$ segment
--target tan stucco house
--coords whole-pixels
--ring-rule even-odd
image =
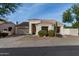
[[[39,35],[38,34],[38,32],[41,30],[54,30],[54,26],[56,23],[56,21],[58,25],[57,26],[57,32],[60,33],[60,31],[63,26],[63,24],[58,22],[57,21],[52,19],[50,20],[46,20],[42,19],[44,20],[34,19],[30,19],[29,22],[29,34]]]
[[[57,31],[59,34],[62,26],[63,28],[63,24],[60,23],[55,20],[51,19],[51,20],[46,19],[48,20],[42,19],[29,19],[28,22],[23,22],[17,25],[16,26],[16,34],[27,34],[38,35],[38,32],[41,30],[54,30],[54,26],[56,23],[57,22],[58,26],[57,24],[58,28],[57,26]]]
[[[55,20],[51,19],[29,19],[28,22],[23,22],[17,25],[16,28],[16,34],[25,34],[38,35],[38,32],[41,30],[48,30],[46,31],[51,30],[55,30],[55,27],[54,27],[56,24],[57,23],[56,33],[63,35],[69,35],[78,36],[78,29],[73,28],[73,29],[70,28],[66,29],[64,28],[64,24],[61,23]]]

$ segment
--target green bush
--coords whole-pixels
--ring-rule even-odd
[[[38,34],[40,37],[47,36],[48,32],[47,34],[47,31],[43,30],[40,30],[38,33]]]
[[[51,37],[52,37],[56,34],[55,33],[53,30],[49,30],[48,32],[48,36]]]

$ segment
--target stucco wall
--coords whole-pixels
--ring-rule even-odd
[[[32,24],[39,24],[40,22],[40,20],[34,20],[36,21],[32,20],[30,21],[29,22],[29,34],[32,34]]]
[[[41,29],[41,25],[36,25],[36,35],[38,35],[38,33]]]
[[[51,23],[41,23],[41,21],[39,20],[30,20],[29,23],[29,34],[32,34],[32,24],[35,24],[36,28],[36,35],[38,35],[38,33],[41,29],[42,26],[48,26],[48,30],[54,30],[54,25],[53,27]],[[59,22],[59,25],[57,26],[62,26]]]
[[[78,36],[78,29],[76,28],[70,28],[66,29],[62,27],[60,33],[60,34],[65,35],[67,35]]]
[[[37,24],[36,27],[36,35],[38,35],[38,33],[41,29],[42,26],[48,26],[48,30],[54,30],[54,25],[53,27],[50,23],[49,25],[47,24],[48,25],[44,24]]]

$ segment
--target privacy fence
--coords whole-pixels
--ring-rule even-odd
[[[61,28],[61,32],[59,32],[63,35],[67,35],[78,36],[78,28]]]

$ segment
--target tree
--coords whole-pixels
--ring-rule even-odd
[[[9,13],[14,13],[16,11],[17,7],[21,5],[22,4],[14,3],[0,3],[0,17],[7,17],[5,16],[11,14]]]
[[[63,22],[65,22],[66,23],[67,22],[67,23],[72,23],[72,27],[77,27],[78,29],[79,30],[79,4],[75,4],[70,9],[68,9],[68,11],[66,11],[63,13]],[[73,13],[74,15],[72,15]],[[72,22],[74,22],[73,24]],[[79,31],[78,32],[79,32]]]
[[[63,22],[66,23],[79,22],[79,4],[74,4],[73,6],[63,13]],[[72,16],[72,14],[73,14],[73,15]]]
[[[2,19],[0,19],[0,21],[7,22],[6,20]]]
[[[79,22],[74,22],[76,23],[72,24],[73,27],[79,28]]]
[[[63,22],[66,23],[72,23],[73,22],[73,18],[71,13],[70,10],[66,10],[63,14]]]
[[[79,4],[74,4],[72,7],[72,12],[74,15],[76,21],[79,21]]]

